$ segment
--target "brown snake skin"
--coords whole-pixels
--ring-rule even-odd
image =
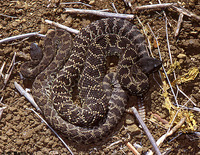
[[[34,99],[41,109],[46,120],[56,129],[63,133],[67,138],[79,143],[92,143],[98,141],[109,134],[118,123],[123,115],[125,109],[127,98],[126,91],[131,95],[135,95],[139,96],[143,94],[148,90],[149,86],[147,74],[156,71],[160,68],[161,64],[159,60],[149,57],[147,51],[144,37],[137,28],[133,24],[126,20],[114,18],[105,18],[107,19],[97,20],[81,30],[79,34],[74,38],[73,42],[70,34],[62,30],[51,31],[47,36],[44,43],[44,50],[43,55],[31,53],[32,61],[24,63],[21,67],[21,74],[26,77],[36,78],[33,84],[32,92]],[[106,64],[108,56],[112,56],[116,54],[119,58],[116,73],[112,73],[106,74],[107,71]],[[72,93],[76,85],[78,87],[81,106],[74,104]],[[34,51],[39,51],[37,47]]]

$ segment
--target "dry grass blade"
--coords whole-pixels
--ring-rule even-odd
[[[177,99],[172,86],[166,71],[163,65],[162,64],[162,68],[168,83],[172,93],[174,97],[175,103],[178,105]],[[157,38],[151,28],[149,24],[147,24],[150,30],[156,41],[159,55],[161,62],[162,60],[161,54],[159,46],[157,39]]]

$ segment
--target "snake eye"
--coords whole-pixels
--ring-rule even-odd
[[[159,60],[155,59],[154,66],[154,71],[160,70],[158,69],[162,66],[162,62]]]

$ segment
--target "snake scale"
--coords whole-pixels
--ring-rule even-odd
[[[96,142],[107,136],[119,122],[125,110],[127,99],[127,94],[139,96],[143,94],[149,89],[148,76],[151,72],[156,71],[160,68],[161,64],[159,60],[149,57],[147,51],[144,37],[135,25],[124,19],[112,18],[105,18],[94,22],[81,30],[79,34],[74,37],[73,42],[71,36],[68,32],[58,29],[47,34],[44,43],[43,55],[39,49],[32,44],[32,51],[38,51],[31,53],[32,61],[24,63],[21,67],[21,72],[24,77],[35,78],[32,88],[32,92],[34,99],[41,109],[46,120],[55,128],[68,138],[78,143],[84,143],[86,144]],[[111,56],[119,56],[116,72],[107,73],[107,59]],[[73,94],[75,87],[78,87],[81,106],[74,103]]]

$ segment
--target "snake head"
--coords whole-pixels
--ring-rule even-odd
[[[142,57],[139,61],[138,59],[137,65],[141,68],[143,73],[147,74],[147,75],[152,73],[158,71],[162,65],[162,62],[160,60],[150,57]]]
[[[32,60],[39,60],[40,61],[42,59],[43,55],[41,48],[35,43],[31,43],[30,48],[30,55]]]

